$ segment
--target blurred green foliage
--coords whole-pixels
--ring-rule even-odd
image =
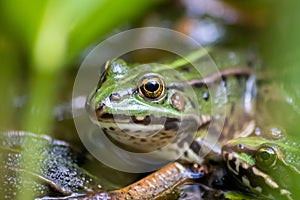
[[[271,73],[270,77],[272,81],[277,82],[277,88],[274,88],[282,91],[284,102],[273,105],[269,110],[271,115],[278,119],[276,120],[274,125],[280,125],[287,130],[287,134],[293,138],[296,142],[300,143],[300,127],[298,123],[300,120],[300,81],[299,77],[300,71],[300,25],[299,21],[300,17],[300,1],[296,0],[283,1],[277,0],[276,2],[268,1],[270,10],[268,23],[259,35],[262,57],[264,71],[270,71]],[[295,195],[296,199],[300,199],[300,190]],[[300,180],[298,180],[294,185],[300,185]],[[295,157],[300,155],[300,150],[296,156]],[[300,162],[298,160],[294,162]]]
[[[159,2],[158,0],[150,1],[130,0],[126,1],[122,0],[68,0],[64,1],[54,0],[47,0],[43,1],[33,0],[10,0],[8,1],[1,1],[0,6],[1,27],[2,27],[0,38],[1,44],[1,55],[6,61],[2,63],[2,67],[20,69],[23,67],[29,68],[29,80],[28,87],[29,97],[27,109],[22,116],[22,120],[23,128],[29,130],[36,132],[42,132],[49,129],[51,123],[49,117],[56,95],[56,91],[59,86],[60,74],[63,68],[75,58],[82,51],[92,43],[100,40],[105,34],[109,33],[112,29],[129,22],[144,13],[147,8],[152,5]],[[11,69],[5,69],[2,74],[3,87],[17,78],[17,74]],[[3,110],[2,118],[6,118],[13,109],[6,111]],[[15,58],[17,54],[21,54],[24,59],[20,63],[16,63],[19,59]],[[10,43],[17,44],[14,49],[9,47]],[[23,87],[24,83],[19,83]]]
[[[272,2],[268,1],[270,10],[268,18],[268,22],[264,28],[260,33],[259,38],[264,71],[270,71],[272,80],[277,81],[279,89],[284,91],[285,104],[273,107],[274,111],[281,110],[281,119],[284,120],[290,119],[288,123],[283,124],[285,128],[289,130],[289,134],[296,136],[300,140],[299,133],[300,127],[296,122],[300,120],[300,81],[299,77],[300,71],[300,29],[300,25],[299,21],[300,17],[300,2],[296,0],[291,0],[289,1],[278,1]]]

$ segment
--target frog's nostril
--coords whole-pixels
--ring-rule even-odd
[[[99,103],[95,110],[98,111],[102,110],[102,108],[106,105],[104,103],[100,103],[100,105]]]
[[[238,144],[237,147],[238,149],[243,150],[244,149],[244,145],[242,144]]]
[[[99,104],[96,107],[92,106],[92,103],[91,105],[89,101],[86,105],[86,110],[89,115],[94,116],[97,112],[101,111],[104,105],[103,103]]]
[[[121,100],[121,98],[120,94],[116,93],[112,93],[109,98],[111,101],[117,101]]]

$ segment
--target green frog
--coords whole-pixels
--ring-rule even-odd
[[[239,136],[246,136],[254,129],[254,123],[252,117],[252,107],[255,90],[255,80],[252,74],[251,61],[245,51],[236,51],[225,49],[214,49],[207,52],[219,68],[219,72],[214,72],[205,77],[201,76],[197,69],[187,62],[182,57],[172,62],[161,62],[142,64],[127,64],[123,59],[115,59],[107,62],[97,86],[87,98],[86,108],[93,122],[101,128],[105,134],[112,142],[129,151],[142,153],[165,149],[161,155],[168,159],[182,158],[184,160],[200,163],[204,160],[199,154],[200,146],[205,143],[203,139],[206,135],[219,137],[218,144],[214,150],[220,154],[220,146],[229,139]],[[222,113],[217,112],[225,107],[225,122],[217,125],[211,123],[222,117]],[[194,52],[191,57],[201,60],[204,53]],[[212,115],[213,109],[217,110],[216,114]]]
[[[294,138],[288,138],[284,136],[277,136],[277,138],[272,138],[256,136],[244,138],[236,138],[230,141],[225,145],[223,146],[222,151],[223,156],[228,168],[239,182],[253,192],[264,196],[271,199],[299,199],[300,195],[299,189],[300,171],[300,152],[299,154],[300,143]]]

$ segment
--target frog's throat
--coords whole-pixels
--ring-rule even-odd
[[[122,114],[111,114],[105,111],[107,109],[104,108],[100,110],[96,110],[96,118],[94,121],[103,131],[105,133],[127,149],[136,152],[148,152],[160,149],[169,144],[180,143],[187,140],[191,143],[194,136],[199,128],[210,121],[210,117],[193,114],[182,115],[182,117],[169,117],[163,116],[157,117],[153,115],[138,116]],[[184,139],[189,138],[191,139]]]

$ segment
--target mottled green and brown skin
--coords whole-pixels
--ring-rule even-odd
[[[208,120],[204,117],[197,115],[195,111],[197,105],[192,102],[197,101],[197,98],[191,99],[186,97],[184,93],[193,92],[185,86],[182,87],[183,92],[175,88],[170,88],[170,85],[176,83],[181,78],[179,74],[174,75],[170,69],[165,69],[159,73],[152,72],[154,68],[160,65],[150,64],[146,64],[132,69],[124,62],[120,60],[115,60],[108,63],[99,83],[97,90],[90,96],[87,102],[89,112],[96,115],[94,120],[101,128],[108,135],[125,147],[130,150],[138,152],[147,152],[155,150],[164,146],[174,140],[180,127],[184,127],[183,131],[188,131],[193,128],[195,133],[198,124],[204,124]],[[152,95],[145,92],[148,87],[147,82],[150,87],[159,87]],[[170,74],[169,79],[164,79],[168,74]],[[184,115],[181,114],[184,110]]]
[[[295,140],[290,138],[288,139],[284,137],[276,139],[268,139],[260,137],[250,137],[246,138],[237,138],[232,140],[222,147],[222,151],[223,157],[229,169],[241,184],[250,189],[252,192],[260,194],[271,199],[299,199],[300,161],[300,150],[299,152],[300,144]]]
[[[202,77],[195,68],[187,63],[177,66],[178,60],[168,64],[161,64],[155,63],[136,65],[129,65],[122,60],[118,59],[107,62],[97,87],[88,97],[86,106],[93,122],[98,125],[113,142],[128,150],[136,152],[149,152],[163,148],[168,145],[168,158],[178,158],[196,138],[202,138],[207,134],[206,130],[212,120],[221,116],[212,116],[212,106],[217,110],[225,106],[226,115],[224,129],[222,125],[211,127],[210,135],[222,133],[219,139],[220,144],[238,135],[246,136],[253,129],[253,122],[251,118],[253,90],[255,83],[251,73],[252,69],[248,65],[248,61],[244,53],[226,50],[216,50],[209,53],[221,71]],[[190,161],[200,162],[203,160],[197,155],[199,148],[185,152]],[[214,93],[215,99],[210,98]],[[225,94],[223,88],[227,90]]]

